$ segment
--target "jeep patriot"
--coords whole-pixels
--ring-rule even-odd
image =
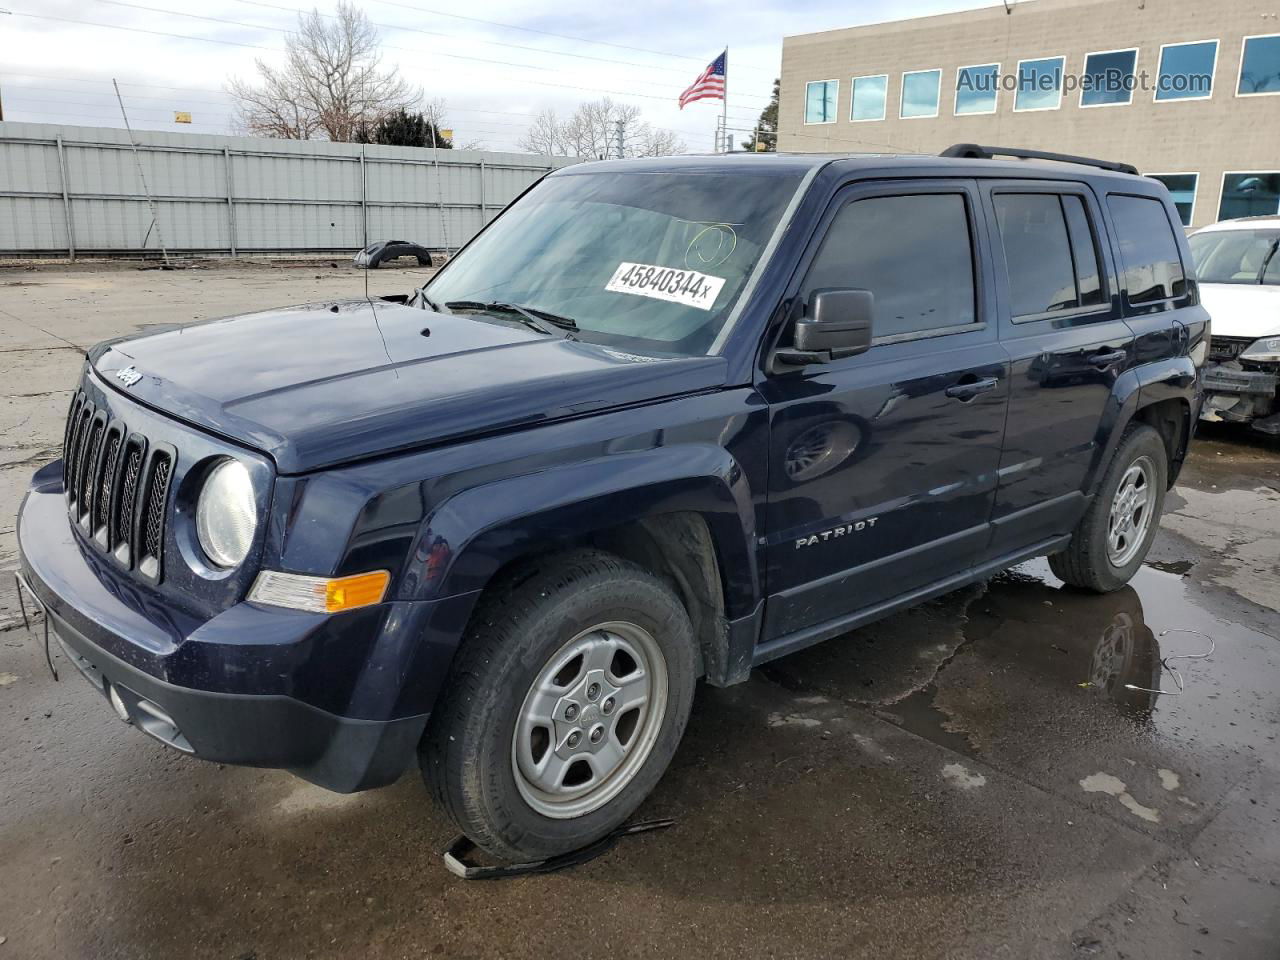
[[[940,156],[726,155],[580,164],[553,172],[523,194],[412,296],[279,308],[101,344],[90,351],[67,418],[63,458],[36,472],[18,518],[23,592],[45,611],[49,634],[122,719],[177,750],[209,761],[286,769],[334,791],[389,785],[416,762],[438,802],[472,841],[499,858],[528,861],[579,849],[618,828],[657,784],[681,739],[699,678],[716,687],[742,682],[754,667],[1043,554],[1062,581],[1097,592],[1119,589],[1143,562],[1198,418],[1209,330],[1179,218],[1164,187],[1121,164],[961,144]]]

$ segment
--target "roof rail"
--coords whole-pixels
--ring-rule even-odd
[[[998,156],[1026,159],[1045,160],[1085,165],[1120,173],[1138,175],[1139,171],[1131,164],[1094,159],[1080,156],[1019,148],[988,146],[969,143],[954,144],[943,151],[939,156],[946,157],[977,159],[993,159]]]

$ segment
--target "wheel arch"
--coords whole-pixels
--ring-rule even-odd
[[[1126,430],[1134,422],[1146,423],[1156,429],[1164,442],[1168,459],[1168,483],[1171,488],[1178,475],[1185,459],[1194,425],[1191,415],[1196,371],[1189,357],[1177,357],[1158,363],[1147,364],[1127,371],[1117,379],[1099,429],[1098,453],[1085,491],[1091,495],[1095,494]]]
[[[461,492],[436,508],[419,532],[401,588],[402,600],[472,596],[471,611],[482,596],[534,571],[546,559],[571,548],[592,547],[621,556],[664,580],[678,593],[693,623],[704,673],[717,674],[727,656],[728,620],[745,616],[758,606],[758,563],[752,493],[742,471],[723,448],[662,448],[555,468],[536,475],[510,478]]]

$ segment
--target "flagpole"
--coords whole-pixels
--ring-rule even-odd
[[[728,49],[727,44],[724,52],[725,64],[725,68],[724,81],[725,85],[724,96],[722,102],[722,135],[724,139],[722,151],[726,153],[730,152],[730,142],[727,124],[727,89]]]

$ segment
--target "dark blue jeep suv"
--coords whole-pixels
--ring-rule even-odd
[[[67,419],[64,458],[37,472],[20,514],[21,576],[65,652],[123,719],[178,750],[213,761],[284,768],[339,792],[389,784],[418,758],[428,785],[465,833],[493,855],[524,860],[567,852],[605,835],[631,814],[662,775],[684,731],[698,677],[719,686],[743,681],[753,667],[1041,554],[1065,582],[1100,592],[1118,589],[1142,563],[1196,423],[1208,330],[1177,214],[1163,186],[1119,164],[964,145],[941,157],[737,155],[586,164],[558,171],[531,188],[411,297],[279,309],[103,344],[91,351]]]

